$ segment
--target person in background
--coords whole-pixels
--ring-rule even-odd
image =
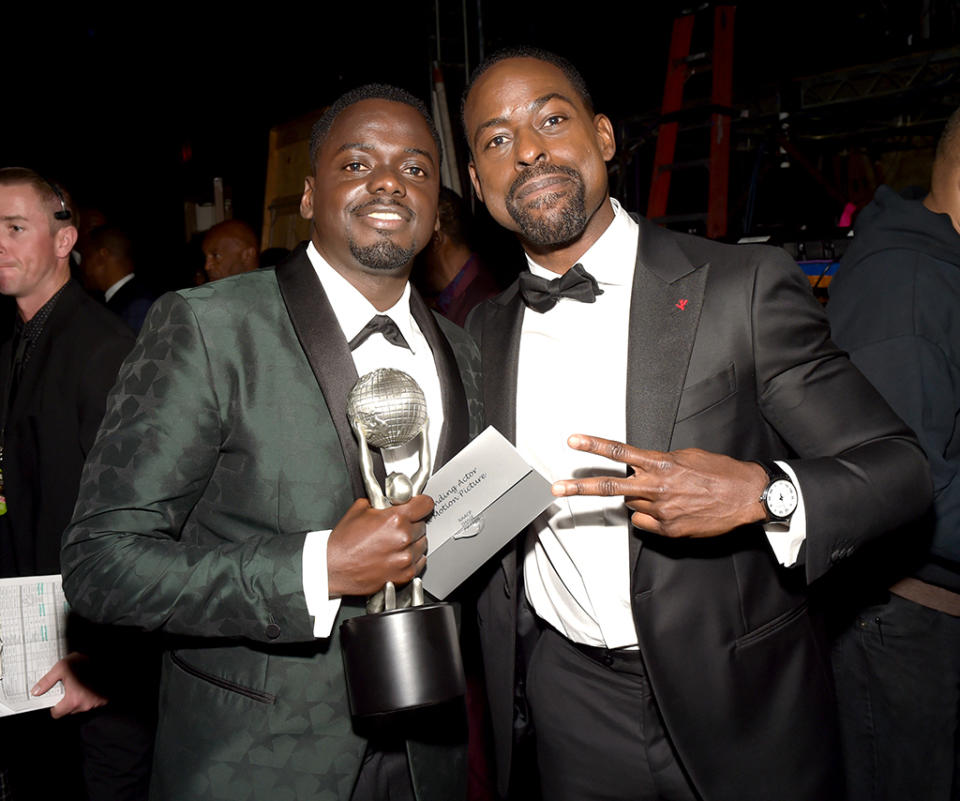
[[[109,310],[118,315],[135,333],[139,332],[148,311],[157,296],[135,272],[133,244],[128,234],[117,226],[103,225],[90,230],[82,247],[80,267],[86,287],[100,294]]]
[[[0,512],[0,577],[22,577],[60,573],[60,542],[75,505],[83,462],[92,447],[108,392],[134,340],[130,330],[70,278],[69,256],[77,237],[76,214],[68,192],[26,168],[0,168],[0,294],[12,300],[0,347],[0,465],[4,503]],[[35,694],[47,692],[61,680],[66,694],[52,709],[0,719],[0,781],[6,799],[43,798],[146,799],[152,749],[153,727],[128,705],[127,687],[112,684],[112,677],[130,667],[134,685],[148,680],[126,661],[126,632],[93,626],[72,616],[69,643],[72,650],[36,683]]]
[[[917,435],[930,463],[934,482],[933,513],[913,522],[894,540],[879,543],[849,566],[842,600],[833,617],[839,631],[833,651],[850,801],[915,798],[933,801],[960,798],[960,424],[960,121],[960,109],[949,118],[935,152],[930,190],[922,199],[908,200],[882,185],[856,220],[855,235],[831,284],[827,311],[835,340]]]
[[[421,253],[414,271],[414,278],[429,303],[448,319],[462,326],[469,312],[480,302],[498,293],[499,287],[472,247],[470,215],[461,197],[448,187],[441,187],[438,210],[439,226],[426,249]]]
[[[239,220],[226,220],[211,227],[204,237],[202,247],[205,258],[204,269],[208,280],[212,281],[254,270],[259,266],[259,245],[257,236],[250,226]]]

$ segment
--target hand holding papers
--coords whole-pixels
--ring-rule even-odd
[[[15,714],[55,706],[65,694],[60,682],[47,692],[39,696],[32,695],[31,691],[35,685],[66,653],[66,630],[67,610],[59,575],[0,579],[0,716]]]

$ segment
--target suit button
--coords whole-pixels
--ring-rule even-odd
[[[281,630],[279,626],[275,623],[271,623],[266,627],[265,632],[267,638],[272,640],[277,638],[281,635]]]

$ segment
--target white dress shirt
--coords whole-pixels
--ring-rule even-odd
[[[104,301],[109,302],[114,295],[126,284],[133,280],[134,276],[134,273],[129,273],[109,287],[104,293]]]
[[[441,387],[432,351],[410,311],[410,284],[406,285],[400,298],[394,306],[380,312],[351,284],[325,261],[311,241],[306,251],[348,343],[377,314],[389,316],[397,325],[411,350],[391,344],[378,332],[370,336],[351,353],[359,376],[382,367],[389,367],[401,370],[412,376],[424,391],[429,418],[428,437],[432,459],[436,455],[444,420]],[[329,637],[340,605],[340,598],[329,598],[326,553],[330,530],[308,532],[303,549],[303,583],[308,612],[314,617],[314,637]],[[412,447],[406,451],[383,455],[387,473],[397,471],[411,476],[420,464],[416,448]]]
[[[601,457],[571,449],[566,443],[567,436],[578,432],[626,442],[626,374],[629,313],[639,231],[638,224],[614,201],[615,220],[578,262],[596,279],[602,292],[591,305],[563,297],[548,313],[524,310],[519,354],[516,415],[517,449],[548,480],[619,473],[621,466]],[[637,641],[630,601],[629,574],[629,512],[621,497],[574,496],[557,499],[535,522],[526,543],[523,567],[527,598],[539,616],[570,639],[584,644],[612,648],[636,646]],[[794,564],[806,530],[801,492],[800,504],[788,526],[768,527],[768,537],[778,559],[784,564]],[[550,279],[558,277],[527,257],[532,273]],[[793,479],[797,480],[789,466],[779,463]]]

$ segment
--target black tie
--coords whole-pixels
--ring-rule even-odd
[[[603,293],[593,276],[578,263],[561,277],[551,280],[537,276],[527,270],[519,275],[519,290],[523,300],[527,306],[538,312],[545,313],[554,307],[562,296],[586,303],[593,303],[598,295]]]
[[[388,315],[378,315],[373,317],[349,343],[351,351],[356,349],[370,336],[375,333],[381,333],[388,342],[396,346],[410,350],[409,346],[397,325]]]

